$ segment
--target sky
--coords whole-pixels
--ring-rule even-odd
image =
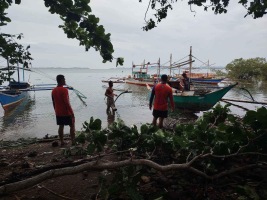
[[[131,67],[133,63],[137,65],[142,63],[143,61],[153,63],[157,62],[160,58],[161,65],[168,65],[171,53],[173,62],[188,60],[190,46],[192,46],[192,53],[196,60],[193,66],[197,67],[208,61],[214,66],[218,66],[223,67],[235,59],[240,58],[245,59],[259,57],[267,58],[267,16],[257,19],[253,19],[251,15],[244,18],[246,13],[246,9],[233,0],[230,3],[227,14],[215,15],[211,9],[207,12],[196,6],[191,7],[197,12],[191,12],[190,8],[187,4],[188,1],[179,1],[173,5],[173,10],[169,11],[167,18],[162,20],[154,29],[147,32],[141,29],[145,24],[145,15],[149,1],[145,0],[141,3],[137,0],[91,0],[90,4],[93,14],[100,18],[99,24],[103,25],[107,33],[111,33],[111,40],[115,51],[113,57],[124,57],[124,67]],[[24,38],[20,41],[24,46],[31,45],[30,51],[33,57],[32,66],[36,68],[43,67],[58,67],[67,68],[78,67],[95,69],[102,68],[115,68],[116,64],[115,60],[112,62],[102,63],[102,57],[92,47],[87,53],[83,46],[79,46],[79,42],[74,39],[68,39],[61,28],[57,27],[63,23],[57,14],[52,15],[44,5],[44,1],[40,0],[23,0],[20,5],[13,5],[7,10],[8,16],[13,21],[6,26],[0,28],[0,32],[10,33],[14,34],[23,32]],[[147,14],[147,20],[153,15],[154,11],[149,10]],[[4,62],[0,58],[0,66]]]

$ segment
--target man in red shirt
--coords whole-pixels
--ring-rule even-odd
[[[69,98],[68,89],[62,86],[66,85],[65,78],[63,75],[58,75],[56,78],[58,83],[57,87],[52,90],[52,99],[55,112],[56,116],[57,125],[59,125],[58,133],[62,147],[65,143],[63,138],[64,134],[64,126],[69,124],[70,128],[70,135],[73,146],[75,143],[75,118],[74,113],[70,104]]]
[[[151,111],[152,107],[153,99],[154,99],[153,118],[154,116],[152,123],[155,127],[157,124],[157,120],[159,117],[159,125],[158,123],[159,128],[162,128],[163,126],[163,122],[164,118],[167,118],[168,114],[168,98],[171,104],[172,112],[174,109],[174,105],[172,89],[167,83],[168,76],[165,74],[161,76],[161,83],[156,84],[153,88],[151,93],[149,107]],[[154,97],[155,95],[155,100]]]

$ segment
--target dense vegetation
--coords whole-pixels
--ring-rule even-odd
[[[112,199],[119,196],[123,199],[225,199],[264,199],[267,195],[265,174],[266,176],[267,136],[267,109],[263,107],[255,111],[248,111],[243,119],[238,118],[230,113],[227,105],[223,107],[218,105],[210,111],[206,113],[193,124],[178,124],[173,131],[162,130],[147,124],[141,126],[140,132],[136,126],[128,127],[121,121],[116,122],[108,129],[101,129],[101,120],[92,118],[83,124],[84,129],[77,139],[79,143],[88,144],[83,150],[86,155],[102,154],[107,148],[118,154],[116,168],[110,167],[115,163],[105,163],[104,168],[112,171],[112,180],[108,180],[102,176],[100,180],[101,190],[97,197],[101,199]]]
[[[239,58],[241,59],[236,59],[230,63],[226,66],[227,73],[229,78],[241,80],[256,81],[261,81],[259,80],[266,81],[267,81],[267,63],[265,58],[253,58],[247,59]]]
[[[177,124],[173,130],[162,130],[147,124],[142,125],[139,130],[136,126],[129,127],[119,120],[115,122],[108,128],[102,129],[101,120],[91,117],[90,121],[84,122],[82,131],[77,138],[78,146],[67,148],[62,153],[67,157],[84,155],[84,162],[70,163],[70,167],[62,166],[47,168],[47,171],[41,170],[30,173],[20,174],[20,181],[6,184],[0,186],[0,196],[21,189],[32,186],[47,179],[79,172],[101,170],[97,192],[94,199],[146,199],[150,200],[169,199],[208,199],[212,200],[225,199],[235,200],[240,199],[266,199],[267,193],[267,168],[266,164],[267,152],[266,142],[267,138],[267,109],[263,107],[255,111],[248,111],[243,119],[231,114],[229,110],[229,105],[224,106],[218,105],[211,110],[207,112],[194,123],[184,124]]]

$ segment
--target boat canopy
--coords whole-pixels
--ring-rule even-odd
[[[143,72],[137,71],[139,72],[132,72],[133,77],[136,78],[141,78],[146,79],[150,78],[150,75],[146,73],[148,72]]]

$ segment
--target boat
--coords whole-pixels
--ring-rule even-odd
[[[151,63],[149,62],[147,63],[143,62],[143,64],[139,65],[132,64],[132,75],[125,79],[125,83],[140,86],[144,86],[148,85],[152,87],[154,84],[158,82],[158,77],[160,73],[160,58],[159,61],[155,63]],[[157,73],[152,75],[148,74],[148,68],[150,67],[157,67]]]
[[[9,110],[13,108],[17,105],[27,97],[27,93],[26,91],[12,90],[4,90],[0,91],[0,102],[2,106],[5,111]]]
[[[215,90],[210,90],[206,91],[200,90],[190,91],[178,92],[178,90],[177,89],[173,89],[173,95],[175,106],[175,108],[177,108],[180,110],[184,110],[193,112],[206,111],[210,109],[218,102],[219,102],[226,93],[238,84],[239,83],[235,83]],[[147,86],[147,87],[151,93],[151,87]]]
[[[19,71],[20,67],[19,66],[15,67],[14,66],[10,67],[8,63],[8,67],[0,69],[2,71],[7,71],[17,69],[18,77],[18,81],[11,81],[10,74],[11,73],[8,74],[9,78],[8,77],[9,83],[7,86],[1,86],[0,93],[0,102],[4,110],[5,111],[9,110],[13,108],[24,100],[28,95],[27,90],[31,88],[32,86],[30,83],[26,82],[21,82],[20,80],[20,76]]]
[[[106,80],[100,80],[104,83],[109,83],[107,82],[112,81],[114,83],[125,83],[125,78],[118,78],[112,77]]]
[[[214,78],[190,78],[190,80],[194,85],[194,83],[203,84],[211,84],[216,85],[225,79],[223,78],[218,79]]]
[[[19,81],[19,74],[18,76],[18,81],[10,81],[8,85],[6,86],[1,86],[0,89],[0,102],[5,112],[10,110],[12,109],[22,102],[24,99],[29,97],[29,93],[27,92],[34,91],[40,91],[51,90],[57,86],[57,84],[41,84],[35,85],[31,84],[28,82],[23,82]],[[87,98],[77,90],[70,86],[67,85],[63,87],[65,87],[69,89],[69,90],[73,90],[85,106],[86,104],[83,99]]]

